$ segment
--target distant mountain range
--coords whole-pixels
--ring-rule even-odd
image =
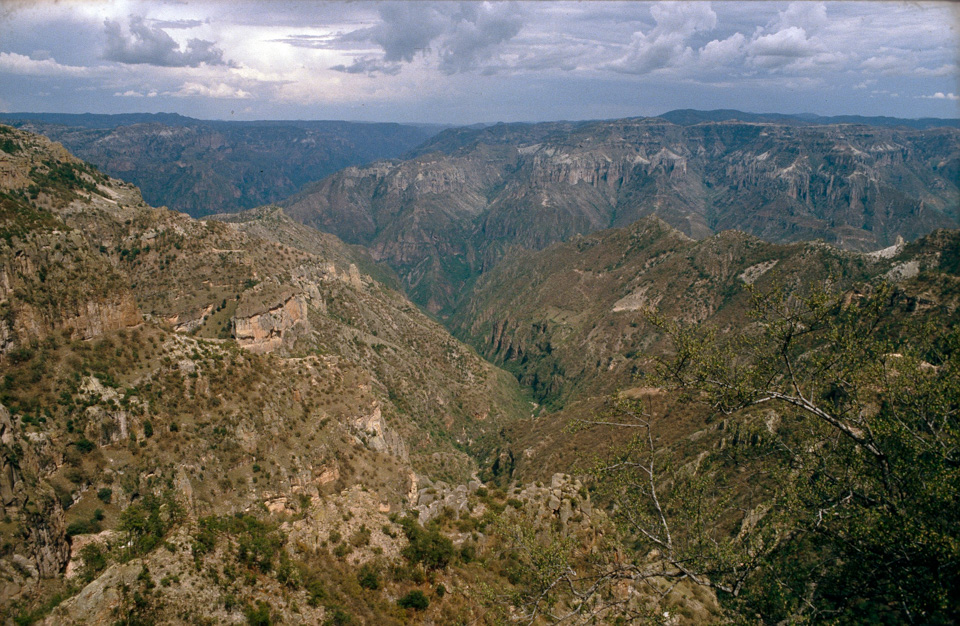
[[[923,129],[942,127],[960,128],[960,119],[928,118],[910,119],[882,116],[862,116],[856,115],[822,116],[810,113],[794,114],[765,113],[759,114],[727,109],[704,111],[689,109],[678,109],[658,116],[678,125],[689,125],[707,122],[735,121],[759,123],[770,123],[810,125],[854,124],[861,125]]]
[[[14,113],[0,116],[23,129],[45,134],[106,173],[138,184],[148,202],[198,216],[234,212],[279,202],[293,218],[368,248],[397,272],[405,289],[419,305],[444,316],[453,311],[476,277],[492,267],[514,246],[535,250],[576,235],[629,224],[643,216],[654,214],[689,236],[701,238],[726,229],[737,229],[768,240],[783,242],[823,239],[845,249],[868,250],[890,245],[899,235],[910,241],[938,227],[957,227],[960,217],[960,120],[746,113],[734,110],[675,110],[653,118],[595,121],[497,124],[442,129],[438,126],[319,121],[204,121],[173,114],[79,115]]]
[[[370,248],[375,257],[394,266],[415,302],[440,315],[451,312],[477,276],[493,267],[510,248],[539,249],[576,235],[630,224],[647,215],[656,215],[685,234],[698,239],[733,228],[770,241],[787,242],[821,239],[850,250],[872,250],[892,244],[899,235],[910,241],[937,228],[955,228],[960,220],[960,129],[944,127],[923,130],[864,125],[718,121],[695,121],[693,114],[677,113],[689,123],[683,126],[658,117],[584,123],[503,124],[477,129],[448,129],[418,148],[407,159],[348,168],[310,187],[283,203],[293,218]]]
[[[441,126],[333,121],[263,121],[241,122],[199,120],[174,114],[81,115],[12,113],[0,115],[1,122],[49,137],[108,174],[139,185],[147,202],[197,216],[226,212],[236,212],[277,201],[299,191],[302,186],[348,166],[401,155],[440,130]]]

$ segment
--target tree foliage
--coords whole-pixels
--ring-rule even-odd
[[[955,591],[960,585],[960,329],[930,316],[910,313],[902,293],[882,285],[837,294],[819,288],[801,297],[781,291],[755,296],[751,323],[729,335],[654,318],[658,327],[672,338],[676,350],[670,358],[656,360],[657,380],[757,433],[753,466],[768,487],[763,505],[739,519],[739,527],[725,536],[715,534],[727,509],[718,498],[724,470],[687,474],[667,471],[673,484],[669,505],[657,493],[656,462],[638,465],[647,486],[626,512],[637,517],[635,532],[665,553],[685,575],[728,594],[742,611],[770,622],[797,618],[854,623],[952,623],[960,611]],[[694,545],[678,546],[668,530],[679,522]]]

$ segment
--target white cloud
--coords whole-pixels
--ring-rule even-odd
[[[647,33],[636,31],[633,35],[626,54],[606,65],[606,69],[629,74],[645,74],[665,68],[674,67],[692,62],[694,53],[686,40],[696,32],[713,30],[717,23],[717,15],[708,3],[678,3],[667,2],[656,4],[649,10],[657,25]]]
[[[931,95],[922,95],[918,97],[925,99],[943,100],[960,101],[960,97],[952,92],[950,93],[937,92]]]
[[[139,98],[148,97],[152,98],[157,96],[158,92],[155,90],[150,90],[149,92],[145,93],[139,91],[131,90],[127,90],[123,92],[117,92],[112,95],[119,97],[130,97]]]
[[[219,83],[211,85],[205,85],[194,82],[187,82],[177,91],[164,94],[176,97],[202,97],[220,99],[246,99],[254,97],[251,93],[239,88],[232,87],[224,83]]]
[[[809,33],[815,32],[829,24],[826,7],[823,2],[814,2],[805,1],[801,2],[792,2],[787,9],[779,13],[776,25],[778,31],[792,27],[799,27]]]
[[[957,76],[960,72],[960,68],[955,64],[944,64],[936,68],[928,68],[922,67],[916,68],[911,72],[915,75],[925,77],[936,77]]]
[[[22,54],[7,52],[0,52],[0,71],[23,75],[46,76],[86,76],[91,74],[90,68],[77,66],[64,65],[51,58],[38,60]]]
[[[760,36],[753,40],[749,46],[749,50],[752,55],[759,57],[779,57],[791,59],[814,55],[817,51],[818,47],[815,42],[808,38],[805,30],[800,27],[792,26],[772,34]]]
[[[712,40],[699,50],[699,59],[701,63],[709,67],[729,65],[738,62],[744,57],[746,38],[742,33],[737,32],[733,35],[723,40]]]
[[[886,75],[903,75],[907,73],[912,69],[914,65],[908,57],[909,56],[904,54],[898,55],[888,54],[880,56],[871,56],[860,63],[860,69],[872,72],[877,72]]]

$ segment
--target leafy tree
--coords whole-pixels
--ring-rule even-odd
[[[124,554],[128,558],[146,554],[155,548],[171,528],[182,520],[184,511],[172,492],[168,492],[162,497],[148,493],[125,509],[120,515],[117,529],[127,534],[129,542]]]
[[[657,380],[729,418],[755,443],[751,462],[766,490],[765,500],[747,515],[732,515],[735,508],[722,503],[723,482],[735,469],[706,464],[714,472],[682,473],[657,463],[650,437],[648,461],[631,467],[627,474],[640,474],[646,486],[625,513],[635,515],[634,532],[660,550],[678,574],[720,590],[748,615],[761,615],[765,621],[804,619],[856,623],[952,623],[960,611],[960,509],[960,328],[943,320],[911,313],[907,296],[886,285],[835,293],[819,288],[801,297],[781,291],[754,297],[751,323],[730,336],[654,318],[656,325],[674,341],[674,355],[655,363]],[[656,493],[666,476],[675,484],[668,499]],[[641,412],[632,425],[649,424]]]

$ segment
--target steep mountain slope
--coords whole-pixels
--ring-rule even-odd
[[[654,217],[535,251],[514,251],[483,276],[451,320],[463,336],[535,387],[540,402],[563,411],[521,420],[530,410],[513,379],[481,359],[370,274],[382,271],[364,251],[294,222],[275,206],[203,222],[145,204],[135,188],[104,176],[42,138],[0,126],[0,613],[0,619],[22,623],[351,623],[548,623],[554,614],[585,622],[617,623],[667,615],[676,624],[720,623],[730,602],[645,543],[610,500],[625,482],[580,480],[557,472],[603,458],[631,438],[609,423],[575,433],[563,432],[571,416],[593,419],[618,385],[621,398],[645,398],[655,417],[657,452],[640,487],[660,488],[672,520],[694,504],[720,505],[729,518],[709,517],[709,536],[735,548],[740,536],[774,517],[793,529],[799,520],[768,515],[771,473],[761,472],[771,436],[790,435],[791,415],[768,410],[731,422],[631,375],[642,354],[660,355],[667,344],[642,313],[653,306],[672,319],[705,322],[722,333],[742,330],[751,285],[797,292],[808,281],[895,283],[895,315],[878,331],[897,337],[903,318],[954,328],[960,320],[959,233],[940,230],[924,239],[867,255],[816,244],[774,244],[729,231],[695,241]],[[911,360],[920,381],[953,374],[935,362]],[[880,355],[903,373],[904,356],[877,344]],[[703,525],[674,526],[677,538],[695,535]],[[956,406],[954,385],[935,408]],[[713,499],[708,486],[719,477],[722,498]],[[655,486],[653,461],[667,473]],[[909,410],[912,393],[896,399]]]
[[[910,312],[936,317],[939,324],[960,324],[959,230],[941,230],[914,242],[869,254],[843,251],[821,243],[772,244],[738,232],[724,232],[695,242],[656,217],[647,217],[630,226],[578,237],[538,252],[519,251],[507,256],[497,267],[484,274],[448,322],[455,335],[533,388],[536,400],[543,405],[542,418],[511,433],[514,446],[511,455],[522,478],[542,478],[556,471],[569,471],[572,460],[610,444],[595,439],[588,442],[561,432],[570,419],[595,416],[617,391],[634,389],[642,395],[650,392],[635,378],[644,359],[664,352],[663,335],[650,322],[651,313],[691,324],[703,324],[726,331],[743,327],[754,295],[775,290],[797,291],[826,281],[839,286],[880,280],[894,282],[911,303]],[[670,407],[669,437],[685,435],[694,423],[690,407]],[[668,398],[658,397],[656,401],[669,407]]]
[[[288,621],[319,621],[348,610],[371,622],[396,623],[395,603],[359,600],[355,571],[362,561],[397,557],[404,540],[387,516],[416,506],[419,493],[440,478],[465,483],[499,443],[503,428],[528,410],[514,379],[480,359],[396,292],[360,272],[356,263],[373,265],[363,253],[291,221],[277,211],[258,211],[227,222],[203,222],[145,204],[135,187],[106,177],[43,138],[0,126],[0,372],[0,507],[4,516],[0,560],[0,612],[28,623],[65,601],[50,623],[88,623],[144,614],[169,623],[193,623],[212,614],[233,622],[258,609],[260,601]],[[343,554],[330,556],[325,543],[335,533],[345,535]],[[218,577],[194,575],[204,562]],[[395,585],[413,586],[401,576]]]
[[[0,114],[2,121],[60,142],[75,154],[109,175],[137,184],[149,204],[168,207],[195,216],[238,211],[273,202],[299,191],[303,185],[333,173],[344,167],[400,155],[430,137],[437,129],[423,126],[326,121],[306,122],[223,122],[199,120],[175,115],[73,116]]]
[[[670,319],[734,326],[749,306],[751,287],[765,291],[775,285],[794,286],[828,278],[845,281],[869,279],[877,269],[868,257],[819,244],[772,244],[731,230],[699,241],[692,240],[656,217],[646,217],[626,228],[597,232],[536,252],[524,251],[508,255],[497,267],[481,276],[471,295],[449,320],[454,333],[477,348],[485,357],[515,373],[525,383],[535,389],[537,399],[552,409],[583,395],[603,395],[631,382],[636,356],[655,351],[656,335],[644,317],[655,309]]]
[[[939,227],[955,227],[960,217],[960,130],[949,128],[921,130],[849,125],[789,125],[770,123],[712,122],[683,126],[653,118],[574,124],[499,125],[481,129],[447,130],[417,150],[410,160],[346,169],[282,203],[292,217],[371,248],[375,257],[394,266],[414,300],[434,313],[449,314],[476,276],[493,266],[513,245],[536,250],[571,236],[629,224],[646,215],[656,215],[688,235],[699,239],[721,230],[738,229],[768,240],[786,242],[820,238],[852,250],[871,250],[892,244],[899,235],[910,240]]]

